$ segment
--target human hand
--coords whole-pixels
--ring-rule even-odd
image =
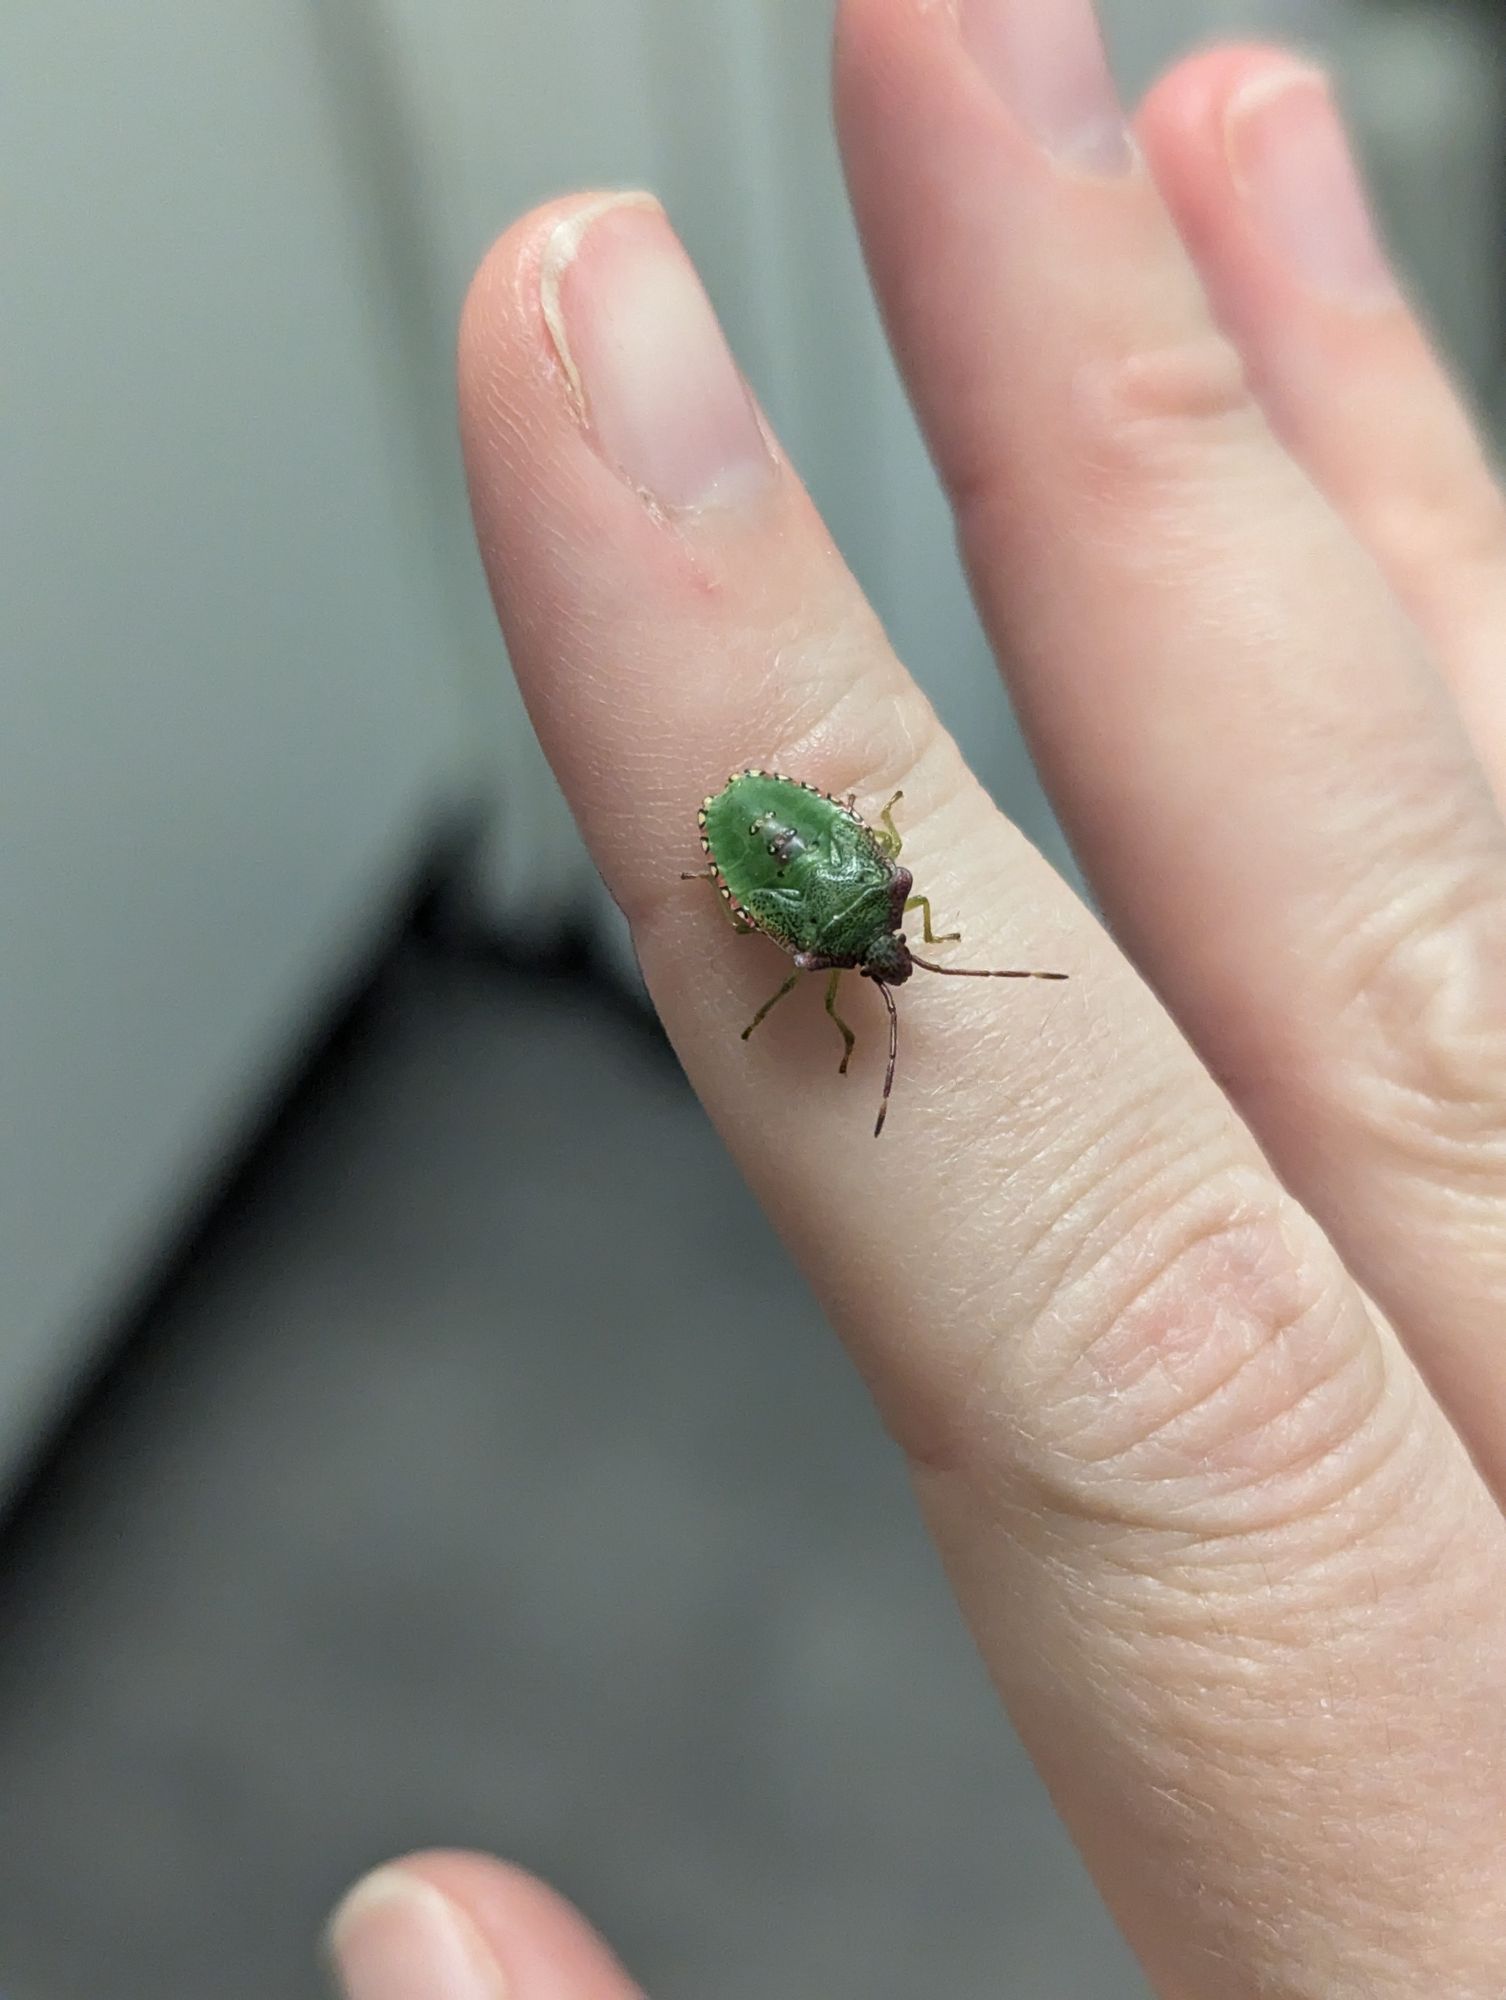
[[[1172,1997],[1498,1995],[1506,1988],[1506,1531],[1506,838],[1496,802],[1506,781],[1506,517],[1469,426],[1385,270],[1321,82],[1280,53],[1246,48],[1195,58],[1155,91],[1128,146],[1082,0],[843,1],[838,34],[837,110],[857,216],[895,344],[953,502],[977,597],[1054,798],[1117,934],[1112,941],[987,800],[884,640],[792,472],[760,427],[663,215],[642,200],[571,198],[526,217],[489,254],[464,315],[460,395],[475,514],[500,618],[540,736],[633,933],[654,1000],[696,1089],[813,1282],[911,1464],[919,1500],[1001,1693],[1158,1993]],[[853,994],[863,1089],[837,1079],[835,1035],[812,1000],[787,1004],[746,1048],[737,1032],[787,967],[763,941],[735,941],[709,896],[684,886],[699,799],[745,762],[786,770],[875,809],[901,785],[917,882],[966,933],[967,963],[1064,969],[1068,986],[914,982],[902,999],[908,1058],[882,1145],[868,1136],[884,1039],[877,994]],[[542,1887],[477,1856],[424,1856],[378,1876],[342,1912],[336,1948],[352,2000],[625,2000],[631,1982]]]

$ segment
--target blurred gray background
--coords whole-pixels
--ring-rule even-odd
[[[867,1404],[638,1007],[622,941],[522,719],[479,582],[454,449],[450,358],[458,299],[488,239],[532,199],[590,181],[656,187],[700,262],[741,358],[894,637],[1008,809],[1067,864],[969,610],[944,515],[867,300],[828,128],[825,3],[803,0],[149,0],[131,9],[23,0],[0,23],[7,258],[1,566],[7,728],[0,732],[0,1261],[0,1982],[12,2000],[308,2000],[322,1912],[359,1869],[419,1842],[477,1843],[523,1859],[578,1898],[658,1998],[935,1994],[1107,2000],[1143,1991],[986,1689]],[[1110,0],[1107,22],[1127,87],[1214,31],[1293,35],[1333,64],[1402,261],[1481,403],[1500,403],[1501,84],[1496,10],[1373,0]]]

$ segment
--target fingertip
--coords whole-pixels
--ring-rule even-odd
[[[835,9],[833,35],[834,75],[838,88],[854,66],[862,66],[875,59],[882,60],[885,50],[893,38],[896,25],[895,16],[898,0],[839,0]],[[902,0],[906,10],[912,13],[918,11],[917,0]]]
[[[547,356],[551,343],[545,307],[547,261],[552,245],[577,238],[594,217],[617,206],[637,207],[663,213],[656,196],[642,190],[585,189],[555,197],[522,214],[495,239],[479,263],[462,304],[457,336],[457,365],[463,406],[469,389],[496,371],[504,349],[521,339],[539,357]]]
[[[493,455],[489,450],[493,411],[504,406],[515,434],[527,438],[533,426],[514,413],[539,401],[527,391],[534,380],[543,385],[550,346],[539,294],[538,267],[556,228],[601,197],[586,191],[549,200],[517,218],[492,242],[472,277],[461,308],[456,338],[456,386],[461,439],[484,540],[487,524],[480,505]]]
[[[582,1922],[569,1904],[543,1880],[519,1865],[485,1853],[464,1849],[436,1848],[411,1851],[382,1866],[381,1875],[393,1870],[425,1882],[474,1915],[488,1911],[533,1912],[544,1908],[562,1913],[574,1925]]]
[[[517,218],[495,238],[478,265],[463,300],[459,323],[458,345],[462,382],[469,364],[503,331],[526,297],[544,247],[557,225],[594,197],[584,192],[545,202]]]
[[[833,35],[835,48],[839,56],[857,55],[874,46],[876,38],[882,38],[886,25],[891,24],[898,4],[911,13],[917,12],[924,0],[838,0],[834,12]]]
[[[1181,197],[1200,188],[1207,192],[1210,170],[1215,182],[1228,180],[1224,132],[1230,107],[1249,91],[1275,85],[1297,73],[1321,75],[1318,65],[1300,54],[1276,44],[1241,42],[1203,48],[1180,61],[1151,87],[1140,104],[1135,120],[1138,139],[1162,186],[1180,212]]]
[[[632,2000],[638,1991],[595,1932],[565,1899],[529,1871],[486,1855],[456,1850],[426,1850],[407,1855],[364,1876],[339,1903],[328,1928],[329,1951],[349,2000],[385,2000],[408,1992],[449,1991],[439,1983],[447,1966],[463,1964],[477,1994],[504,2000]]]
[[[924,145],[923,133],[932,120],[954,129],[961,109],[955,83],[960,42],[948,22],[955,19],[957,0],[837,0],[833,37],[832,98],[845,175],[856,196],[864,179],[880,175],[900,112]],[[894,200],[903,190],[904,178],[881,174],[885,199]]]

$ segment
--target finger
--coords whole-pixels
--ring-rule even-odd
[[[1107,140],[1111,99],[1088,0],[966,0],[959,17],[906,0],[845,0],[839,26],[838,120],[868,254],[912,390],[953,496],[978,598],[1056,803],[1113,922],[1251,1120],[1282,1174],[1325,1224],[1361,1281],[1392,1315],[1494,1477],[1506,1484],[1506,1090],[1506,835],[1452,704],[1372,561],[1270,433],[1211,314],[1151,177]]]
[[[1501,1519],[1417,1379],[1139,982],[1064,888],[994,811],[892,656],[792,474],[758,427],[694,278],[656,210],[572,202],[527,219],[494,248],[468,302],[461,342],[461,418],[481,545],[515,666],[551,759],[635,936],[651,992],[693,1082],[812,1279],[915,1465],[925,1503],[991,1661],[1105,1885],[1169,1990],[1182,1991],[1210,1953],[1237,1970],[1220,1991],[1301,1990],[1292,1968],[1368,1963],[1378,1922],[1398,1960],[1419,1954],[1443,1903],[1457,1920],[1447,1956],[1469,1967],[1500,1915],[1496,1782],[1506,1593]],[[868,1137],[884,1017],[862,987],[843,1011],[860,1035],[851,1077],[821,1007],[786,1000],[748,1045],[737,1034],[789,968],[763,939],[735,939],[701,885],[675,879],[694,859],[693,806],[724,771],[748,762],[782,767],[875,808],[903,785],[907,862],[974,964],[1068,970],[1067,986],[916,979],[903,989],[906,1064],[885,1139]],[[1446,1838],[1431,1849],[1407,1800],[1442,1782],[1450,1802]],[[1354,1890],[1331,1865],[1331,1825],[1352,1829]]]
[[[1142,142],[1222,319],[1239,344],[1275,428],[1367,543],[1434,646],[1500,797],[1506,795],[1506,679],[1501,672],[1501,633],[1506,621],[1506,508],[1474,424],[1391,274],[1325,77],[1278,50],[1244,47],[1217,51],[1181,65],[1151,94],[1138,120]]]
[[[436,1852],[412,1856],[380,1869],[356,1885],[337,1910],[330,1927],[329,1949],[345,2000],[633,2000],[639,1991],[581,1917],[545,1885],[519,1870],[480,1855]]]

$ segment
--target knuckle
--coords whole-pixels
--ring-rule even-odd
[[[1343,966],[1335,1022],[1333,1077],[1347,1112],[1385,1152],[1430,1175],[1476,1186],[1506,1179],[1506,900],[1489,860],[1483,865],[1463,862],[1416,894],[1378,899],[1375,914],[1357,932]]]
[[[1075,372],[1068,398],[1069,435],[1090,487],[1106,500],[1141,499],[1152,493],[1206,483],[1212,465],[1264,435],[1265,424],[1239,351],[1223,336],[1210,332],[1168,347],[1086,362]]]
[[[917,808],[936,787],[955,788],[961,768],[953,745],[943,734],[938,718],[917,685],[901,675],[890,660],[884,667],[851,674],[805,729],[782,736],[775,760],[780,768],[807,774],[838,795],[856,791],[861,805],[876,802],[875,809],[896,789],[905,789],[912,832]]]
[[[1270,435],[1238,349],[1220,334],[1209,330],[1164,347],[1090,356],[1070,370],[1061,393],[1055,452],[1066,483],[1102,525],[1122,515],[1139,528],[1159,510],[1169,515],[1186,506],[1189,495],[1214,497],[1237,461]],[[947,482],[963,548],[987,551],[998,540],[1000,524],[1017,516],[1022,496],[1013,469],[983,428],[957,441],[946,462]]]
[[[1014,1466],[1034,1510],[1115,1532],[1177,1529],[1203,1537],[1269,1532],[1324,1512],[1346,1497],[1388,1456],[1398,1434],[1397,1407],[1385,1351],[1364,1304],[1311,1219],[1262,1174],[1230,1168],[1166,1204],[1131,1202],[1112,1248],[1059,1283],[1027,1342],[1014,1391],[1034,1413]]]

